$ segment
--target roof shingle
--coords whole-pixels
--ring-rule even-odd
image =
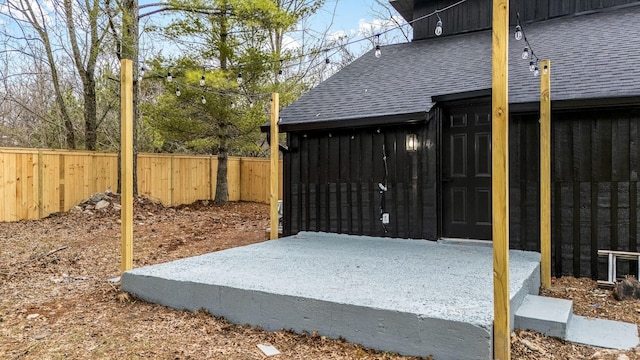
[[[483,31],[381,47],[383,56],[376,58],[370,51],[313,89],[281,112],[281,125],[287,125],[379,117],[428,111],[433,105],[431,97],[486,89],[491,87],[491,31]],[[551,59],[551,80],[552,101],[561,100],[640,96],[640,25],[640,6],[636,3],[626,7],[586,14],[568,16],[525,25],[526,35],[539,59]],[[534,77],[528,68],[528,60],[522,60],[520,56],[526,43],[510,38],[509,65],[509,100],[511,104],[535,102],[539,100],[539,79]]]

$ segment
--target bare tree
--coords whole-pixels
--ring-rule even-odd
[[[98,118],[97,111],[96,80],[96,66],[106,32],[106,18],[100,6],[99,0],[85,0],[84,7],[74,6],[73,0],[63,0],[67,28],[70,45],[76,70],[82,82],[84,103],[85,142],[87,150],[96,150],[97,130],[103,117]],[[80,24],[85,26],[79,33],[76,24]],[[83,37],[84,42],[79,42],[79,37]],[[83,18],[87,21],[78,21],[79,17]],[[105,112],[112,109],[106,107]]]
[[[16,50],[10,58],[14,61],[29,59],[31,64],[44,64],[47,70],[36,75],[48,77],[53,87],[53,96],[58,112],[64,123],[67,148],[74,149],[78,146],[78,127],[84,127],[84,146],[90,150],[95,150],[96,146],[97,131],[102,117],[97,115],[97,99],[95,83],[95,75],[96,65],[102,53],[101,48],[106,31],[106,19],[98,0],[89,0],[75,2],[71,0],[48,2],[34,2],[27,0],[6,0],[0,9],[0,15],[7,19],[9,25],[4,27],[1,35],[11,49]],[[75,124],[72,106],[81,104],[84,124],[79,126]],[[4,76],[31,75],[16,68],[10,68]],[[81,101],[73,99],[77,94]]]

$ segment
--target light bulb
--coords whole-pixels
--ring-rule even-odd
[[[533,72],[533,73],[535,77],[539,76],[540,72],[538,67],[536,65],[535,68]]]
[[[521,55],[522,59],[524,59],[525,60],[529,58],[529,49],[526,47],[525,47]]]
[[[520,25],[516,25],[514,36],[517,41],[518,41],[522,40],[523,36],[523,34],[522,29]]]
[[[169,71],[166,80],[167,78],[167,82],[172,82],[173,78],[170,72]]]
[[[546,64],[543,68],[543,73],[546,74],[548,73],[548,69],[549,70],[547,65]]]
[[[206,104],[206,101],[207,103],[205,96],[204,98],[204,94],[201,98],[201,100],[202,104]]]
[[[381,50],[380,45],[376,45],[375,49],[375,53],[374,54],[376,58],[380,58],[381,56]]]
[[[238,85],[242,85],[243,81],[242,77],[242,73],[238,73],[237,80]]]
[[[144,66],[142,66],[140,67],[139,78],[142,78],[144,76],[145,70]]]
[[[181,93],[179,88],[176,88],[176,93],[175,91],[176,96],[180,97]]]
[[[202,75],[200,81],[200,86],[204,86],[205,84],[205,77],[206,76]]]
[[[249,107],[252,108],[253,108],[254,104],[251,100],[249,103]]]
[[[325,60],[326,65],[327,64],[330,64],[330,59],[327,57]]]
[[[279,81],[283,81],[284,80],[283,65],[283,59],[280,59],[279,62],[278,76],[277,77]]]
[[[234,108],[236,107],[234,102],[232,100],[230,103],[232,109],[236,109]]]
[[[438,36],[442,35],[443,30],[442,25],[442,21],[440,20],[438,20],[437,23],[435,30],[435,35]]]
[[[532,61],[530,61],[529,65],[529,69],[532,73],[535,69],[535,63]]]

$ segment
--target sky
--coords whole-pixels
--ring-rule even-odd
[[[372,8],[375,6],[375,0],[328,0],[320,11],[320,16],[319,21],[324,21],[327,26],[331,20],[331,16],[335,8],[335,13],[333,21],[334,23],[332,27],[336,30],[351,31],[357,31],[361,22],[371,23],[374,19]]]
[[[312,20],[320,26],[326,26],[330,25],[331,29],[337,32],[342,31],[351,36],[358,34],[363,35],[374,34],[396,25],[389,21],[390,15],[388,10],[384,9],[373,0],[327,0],[324,6]],[[389,7],[393,15],[401,19],[400,15],[390,6]],[[383,0],[385,4],[388,1]]]
[[[324,6],[313,16],[309,20],[309,25],[319,32],[323,32],[328,29],[328,37],[336,39],[344,35],[351,41],[372,36],[397,25],[390,20],[389,10],[384,9],[373,0],[326,0]],[[381,39],[381,43],[385,44],[406,41],[398,32],[390,32]],[[359,48],[370,46],[370,42],[364,41],[354,46]],[[394,9],[389,6],[393,15],[396,16],[398,21],[404,22],[401,17]],[[386,3],[388,0],[381,0]]]
[[[300,27],[311,27],[318,38],[316,44],[321,42],[319,38],[324,37],[331,45],[331,40],[335,41],[342,37],[346,39],[343,43],[360,39],[364,40],[347,47],[356,57],[371,49],[373,43],[368,39],[373,39],[374,35],[397,25],[389,20],[390,16],[389,11],[377,4],[375,0],[326,0],[324,6],[315,14],[308,19],[306,24],[299,24]],[[284,48],[291,50],[305,48],[300,45],[304,42],[294,32],[285,36]],[[380,41],[381,45],[408,41],[403,37],[397,32],[391,32],[381,37]],[[156,52],[151,49],[159,50],[157,44],[153,38],[141,39],[141,49],[149,49],[152,55]],[[170,15],[165,14],[152,17],[145,17],[141,23],[141,28],[144,28],[147,22],[159,24],[166,22],[165,17]],[[166,56],[172,56],[171,51],[163,47],[160,51]],[[389,6],[393,14],[402,21],[400,16]],[[140,0],[141,4],[152,2],[151,0]],[[387,4],[389,0],[380,0]],[[338,45],[334,41],[333,45]]]

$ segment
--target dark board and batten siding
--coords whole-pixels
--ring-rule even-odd
[[[440,215],[441,207],[439,177],[441,163],[439,156],[441,109],[436,106],[428,123],[388,126],[379,128],[364,128],[335,131],[292,132],[288,134],[290,152],[285,155],[284,231],[287,236],[303,231],[312,231],[434,240],[441,236]],[[554,274],[602,278],[606,273],[606,259],[597,257],[597,249],[640,251],[640,107],[609,110],[573,111],[554,112],[552,122],[552,263]],[[538,115],[515,114],[510,117],[510,248],[515,249],[539,251],[539,128]],[[380,221],[380,194],[377,185],[384,180],[383,145],[385,145],[389,174],[385,210],[392,217],[386,234]],[[417,154],[407,154],[404,150],[405,135],[410,132],[418,134],[420,145]],[[619,273],[635,273],[637,268],[621,261]]]
[[[603,278],[607,270],[606,259],[597,257],[597,249],[608,249],[626,251],[640,251],[638,242],[640,235],[638,210],[640,206],[640,109],[554,113],[552,125],[552,263],[554,276],[569,275]],[[514,115],[510,121],[510,232],[511,248],[526,250],[539,251],[539,126],[537,115]],[[636,273],[637,267],[624,262],[619,262],[619,273]]]
[[[285,157],[285,181],[284,202],[285,206],[284,233],[288,235],[303,231],[316,231],[336,233],[423,239],[437,239],[436,156],[436,137],[435,122],[401,126],[332,131],[295,132],[287,134],[290,151]],[[385,212],[390,213],[390,223],[385,231],[380,220],[381,195],[377,185],[385,180],[385,168],[383,158],[383,146],[386,153],[388,173],[387,179],[388,189],[384,197]],[[421,145],[416,153],[406,153],[405,148],[406,133],[416,133]]]
[[[532,21],[537,21],[567,15],[637,2],[637,0],[512,0],[510,4],[511,24],[515,25],[517,11],[520,15],[520,19],[523,24]],[[492,0],[475,0],[469,1],[445,11],[438,13],[443,23],[443,36],[479,30],[490,29],[492,20]],[[414,0],[413,20],[432,13],[437,9],[442,9],[458,2],[458,0]],[[435,37],[434,29],[438,20],[437,16],[431,16],[413,24],[413,40]]]
[[[615,110],[560,114],[554,118],[552,143],[554,159],[552,163],[553,189],[553,239],[562,239],[554,244],[554,261],[557,273],[597,277],[606,274],[606,262],[597,256],[597,249],[607,249],[629,251],[639,251],[638,242],[640,235],[638,210],[640,206],[640,108],[629,111]],[[621,269],[620,274],[628,270]]]

